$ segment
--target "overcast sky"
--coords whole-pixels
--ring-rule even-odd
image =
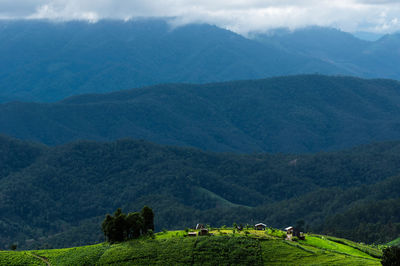
[[[122,19],[126,20],[142,17],[165,17],[174,18],[171,23],[178,25],[193,22],[206,22],[244,34],[253,31],[265,31],[272,28],[287,27],[292,29],[312,25],[335,27],[348,32],[365,31],[379,33],[391,33],[400,30],[400,0],[282,0],[0,0],[0,18],[7,19],[15,19],[22,18],[39,19],[43,18],[61,20],[82,19],[94,22],[103,18]]]

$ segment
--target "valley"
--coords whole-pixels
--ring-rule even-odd
[[[180,229],[199,222],[220,226],[234,222],[253,224],[257,219],[277,228],[303,220],[307,231],[334,235],[368,243],[386,243],[393,240],[400,233],[399,214],[399,188],[400,142],[377,143],[337,152],[321,153],[303,155],[295,154],[262,154],[242,155],[227,153],[204,152],[198,149],[168,146],[127,139],[113,142],[81,141],[53,147],[2,137],[0,143],[0,164],[9,166],[0,171],[0,229],[2,233],[0,240],[1,247],[5,248],[15,241],[22,248],[34,249],[49,247],[58,248],[102,242],[103,238],[99,225],[104,216],[119,207],[129,212],[148,204],[157,214],[155,222],[156,231],[163,229]]]

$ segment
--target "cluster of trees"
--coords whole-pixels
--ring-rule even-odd
[[[140,237],[141,235],[150,234],[154,231],[154,214],[151,208],[144,206],[140,213],[138,212],[134,212],[126,214],[119,208],[115,211],[114,215],[107,214],[102,224],[102,229],[107,240],[112,243],[125,241],[131,239]]]

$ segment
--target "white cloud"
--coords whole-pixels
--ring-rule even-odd
[[[42,18],[61,20],[81,19],[94,22],[102,18],[127,19],[142,17],[165,17],[174,18],[172,22],[177,25],[193,22],[206,22],[230,29],[243,34],[253,31],[264,31],[272,28],[281,27],[297,28],[311,25],[328,26],[336,27],[346,31],[366,31],[386,33],[400,30],[400,1],[391,0],[266,0],[123,0],[0,0],[0,18],[29,18],[33,19]]]

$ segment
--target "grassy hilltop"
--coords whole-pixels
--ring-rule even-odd
[[[166,231],[156,234],[154,238],[142,238],[112,245],[105,243],[95,245],[63,249],[28,251],[0,251],[0,265],[146,265],[152,264],[173,265],[198,265],[202,264],[213,265],[282,265],[380,265],[381,251],[374,247],[342,239],[319,235],[307,234],[305,240],[291,241],[283,240],[285,233],[279,230],[269,229],[265,231],[245,230],[241,232],[234,232],[230,229],[214,229],[209,232],[215,235],[209,236],[185,237],[186,231]]]

